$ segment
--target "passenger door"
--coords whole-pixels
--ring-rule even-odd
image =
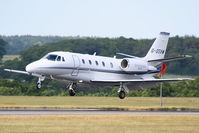
[[[74,68],[71,74],[73,76],[78,76],[80,63],[79,57],[76,55],[72,55],[73,60],[74,64]]]

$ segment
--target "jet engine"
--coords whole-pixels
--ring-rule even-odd
[[[140,60],[136,59],[129,58],[126,58],[122,59],[120,66],[120,68],[124,71],[128,73],[145,73],[150,70],[158,70],[154,67],[149,65],[148,64],[146,61],[142,60],[138,59]]]

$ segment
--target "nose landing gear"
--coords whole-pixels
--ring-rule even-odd
[[[38,78],[38,81],[36,85],[37,89],[41,89],[42,85],[42,81],[44,81],[45,77],[42,76]]]

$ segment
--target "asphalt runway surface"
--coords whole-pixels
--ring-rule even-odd
[[[0,115],[199,115],[199,112],[194,112],[176,111],[109,111],[105,110],[89,109],[11,109],[7,110],[0,110]]]

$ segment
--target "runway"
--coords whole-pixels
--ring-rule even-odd
[[[27,109],[14,109],[10,110],[0,110],[0,115],[199,115],[199,112],[194,112],[172,111],[173,112],[169,111],[109,111],[105,110],[89,109],[63,109],[65,110],[57,109],[37,109],[33,110]]]

